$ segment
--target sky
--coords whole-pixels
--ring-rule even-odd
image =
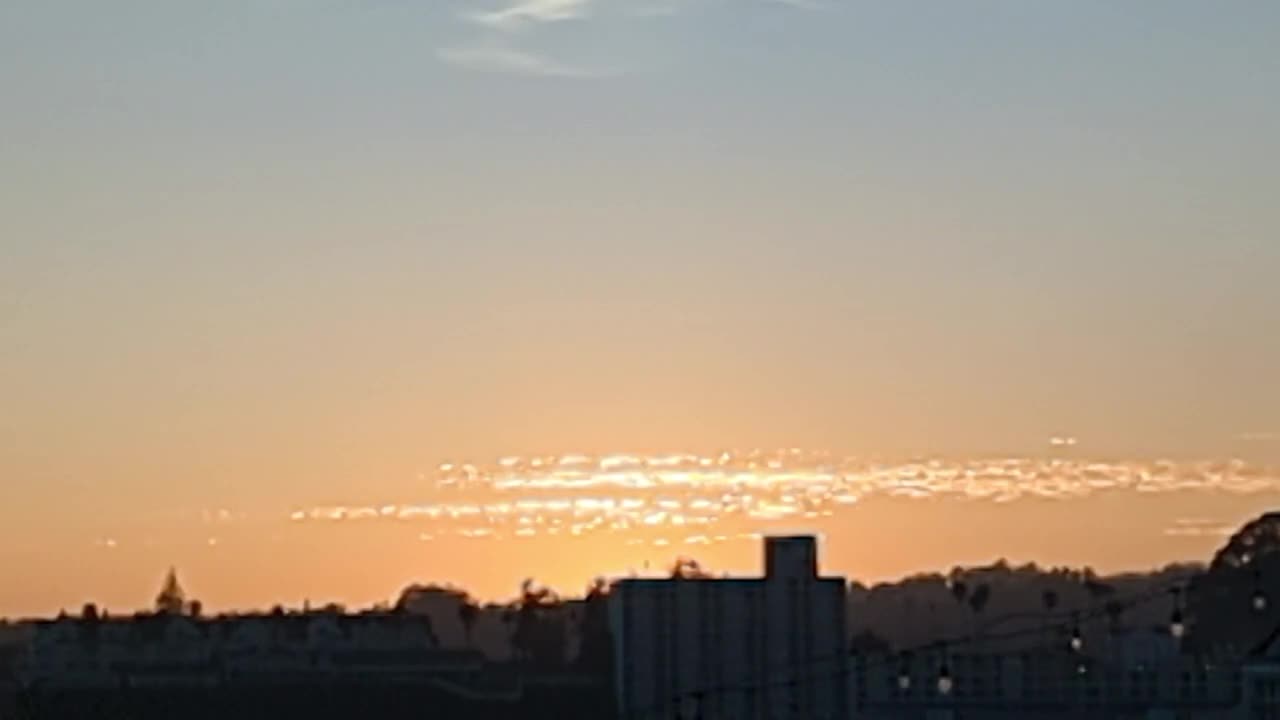
[[[115,0],[18,0],[0,4],[0,614],[45,613],[95,597],[116,605],[145,604],[172,563],[224,606],[264,605],[305,592],[360,599],[389,595],[405,577],[443,575],[493,595],[545,554],[422,543],[423,529],[282,530],[300,508],[438,501],[440,464],[560,453],[717,453],[726,448],[809,448],[857,457],[1044,457],[1053,438],[1074,438],[1073,457],[1121,462],[1244,460],[1255,476],[1280,477],[1280,203],[1280,5],[1267,1],[869,3],[833,0]],[[1108,568],[1205,555],[1220,538],[1159,535],[1158,529],[1213,508],[1227,526],[1275,504],[1280,485],[1247,492],[1175,491],[1157,501],[1130,488],[1106,498],[1008,505],[890,503],[832,539],[837,570],[885,575],[996,555],[1037,519],[1106,503],[1156,533],[1082,550],[1083,522],[1042,554]],[[853,549],[927,517],[956,533],[981,514],[990,529],[968,546],[905,547],[871,560]],[[637,559],[606,542],[548,571],[565,581]],[[246,518],[235,540],[211,537],[209,518]],[[755,562],[747,546],[722,555],[734,567]]]

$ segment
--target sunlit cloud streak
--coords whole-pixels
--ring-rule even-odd
[[[1204,537],[1229,537],[1237,531],[1237,526],[1213,518],[1177,518],[1171,526],[1164,529],[1162,534],[1172,537],[1199,538]]]
[[[702,456],[692,454],[506,457],[491,465],[441,463],[430,488],[431,502],[390,503],[374,506],[321,506],[296,509],[290,516],[295,523],[378,521],[421,524],[432,539],[452,535],[469,538],[526,539],[548,536],[585,537],[606,534],[652,544],[672,541],[705,544],[733,540],[780,523],[811,522],[834,517],[869,499],[880,497],[908,500],[1013,503],[1028,499],[1073,501],[1108,492],[1155,494],[1191,491],[1242,494],[1280,492],[1280,469],[1235,460],[1190,462],[1169,460],[1113,461],[1017,457],[962,460],[925,459],[902,462],[868,461],[788,449]],[[1181,521],[1165,533],[1169,535],[1200,536],[1220,533],[1227,524]]]

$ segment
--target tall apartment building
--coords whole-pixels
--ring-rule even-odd
[[[764,574],[763,578],[627,579],[615,584],[610,599],[611,622],[615,640],[616,679],[620,716],[632,720],[668,719],[797,720],[844,720],[847,711],[845,578],[818,576],[816,543],[813,537],[769,537],[764,542]]]

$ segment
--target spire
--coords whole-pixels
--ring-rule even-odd
[[[178,580],[175,568],[170,568],[161,590],[155,601],[155,607],[158,614],[179,615],[183,613],[186,606],[186,599],[185,594]]]

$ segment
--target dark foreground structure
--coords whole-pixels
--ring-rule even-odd
[[[6,715],[0,709],[0,720],[236,720],[339,719],[504,718],[590,720],[613,717],[615,704],[608,673],[540,668],[528,661],[491,662],[475,649],[440,649],[428,618],[404,612],[374,611],[353,615],[329,611],[206,618],[174,611],[123,618],[107,618],[94,613],[35,623],[29,647],[14,673],[16,689]]]
[[[519,718],[525,720],[597,720],[614,716],[614,703],[609,689],[592,685],[554,683],[523,686],[518,696],[494,694],[483,696],[431,683],[415,685],[396,685],[306,684],[265,687],[223,687],[198,690],[151,688],[88,690],[29,691],[18,695],[13,717],[23,720],[283,720],[295,718],[310,720],[350,720],[354,718],[389,720]]]

